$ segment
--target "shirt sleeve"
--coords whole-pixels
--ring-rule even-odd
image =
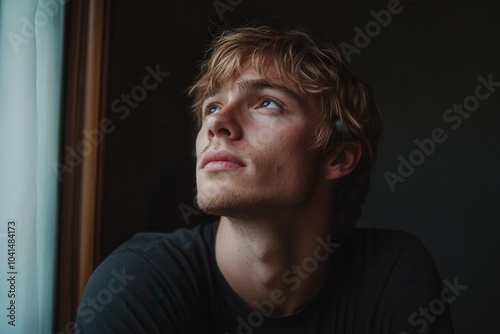
[[[415,333],[424,334],[454,334],[450,309],[450,304],[453,299],[452,292],[444,285],[432,258],[420,241],[414,236],[406,235],[404,246],[401,249],[385,283],[379,303],[376,320],[376,328],[379,333],[411,334]]]
[[[202,288],[198,284],[197,274],[200,270],[195,268],[185,248],[190,246],[190,242],[182,242],[182,247],[164,240],[160,242],[150,241],[145,236],[138,236],[128,243],[129,247],[122,247],[113,253],[100,264],[88,281],[78,308],[75,333],[85,334],[114,333],[180,333],[179,329],[190,328],[201,322],[198,318],[203,314],[200,309]]]
[[[169,303],[162,303],[160,299],[162,291],[157,289],[158,284],[161,279],[153,266],[140,255],[132,251],[125,251],[110,256],[96,269],[87,283],[78,310],[76,323],[77,327],[76,333],[159,333],[163,330],[174,327],[169,315]]]

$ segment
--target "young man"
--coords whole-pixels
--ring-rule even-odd
[[[370,171],[374,165],[381,123],[381,117],[368,86],[353,74],[335,47],[316,41],[302,31],[281,32],[265,27],[229,30],[216,37],[211,46],[209,59],[202,64],[200,75],[190,92],[194,99],[194,110],[200,126],[196,142],[197,203],[205,212],[220,216],[220,221],[166,234],[139,234],[118,249],[99,266],[89,281],[80,306],[77,320],[78,330],[84,333],[338,333],[346,334],[453,333],[448,305],[443,302],[438,314],[428,312],[429,302],[447,295],[433,261],[418,240],[406,233],[357,229],[353,227],[360,215],[360,207],[368,192]]]

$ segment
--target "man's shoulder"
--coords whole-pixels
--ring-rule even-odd
[[[148,332],[158,332],[158,327],[167,330],[189,323],[190,313],[202,314],[197,308],[207,298],[205,292],[212,285],[213,246],[216,224],[206,224],[187,229],[180,229],[170,233],[139,233],[123,244],[108,256],[96,269],[87,283],[78,312],[77,323],[84,333],[119,332],[127,333]],[[100,301],[104,295],[109,297]]]
[[[161,257],[181,253],[186,254],[190,254],[210,252],[214,246],[217,223],[209,223],[205,224],[201,224],[191,228],[181,228],[168,233],[150,232],[143,232],[135,234],[132,238],[128,240],[111,253],[110,256],[115,256],[129,252],[133,252],[142,255],[147,255],[149,258],[159,256]]]
[[[347,300],[355,294],[360,305],[364,305],[365,309],[371,310],[377,314],[375,322],[382,324],[386,321],[385,315],[391,315],[391,327],[402,330],[407,329],[412,330],[409,326],[408,318],[418,309],[443,295],[443,283],[432,256],[418,237],[409,233],[391,230],[359,228],[355,230],[346,242],[337,262],[340,268],[335,268],[344,274],[338,285],[341,286]],[[443,307],[441,316],[429,326],[429,333],[453,333],[448,307]]]
[[[414,235],[407,232],[385,229],[363,228],[356,228],[346,241],[346,253],[365,259],[361,262],[365,264],[375,263],[378,270],[384,267],[388,270],[393,270],[394,266],[404,266],[407,264],[413,268],[421,270],[426,270],[435,271],[435,266],[434,261],[426,248],[419,238]]]
[[[93,274],[93,278],[106,278],[113,269],[124,267],[129,272],[142,277],[147,277],[147,273],[156,272],[159,280],[166,279],[172,282],[176,278],[186,279],[186,275],[193,279],[195,275],[210,275],[209,271],[213,261],[216,224],[210,223],[196,226],[192,228],[182,228],[169,233],[150,232],[137,234],[120,246],[102,261]]]
[[[402,231],[377,228],[362,228],[354,228],[351,233],[347,234],[339,243],[344,243],[349,247],[355,248],[363,252],[366,252],[372,255],[378,255],[382,253],[395,253],[407,251],[413,249],[417,249],[421,251],[425,251],[425,247],[418,237],[410,233]]]
[[[354,238],[368,240],[381,240],[389,242],[393,245],[398,245],[410,243],[420,243],[419,238],[412,234],[408,232],[403,231],[380,228],[372,228],[358,227],[354,229],[352,234]]]
[[[357,228],[344,239],[336,250],[333,257],[333,266],[337,272],[341,272],[339,286],[351,285],[355,289],[362,287],[378,296],[386,292],[388,288],[397,285],[411,285],[413,281],[433,281],[437,287],[440,283],[440,277],[433,258],[420,240],[410,233],[398,231],[381,229]],[[354,276],[359,285],[353,285],[351,280]]]
[[[138,233],[113,251],[99,266],[106,268],[112,266],[126,265],[128,269],[142,276],[145,272],[155,271],[171,280],[178,280],[183,281],[189,278],[192,282],[196,276],[210,275],[214,255],[215,237],[217,223],[199,224],[191,228],[181,228],[169,233],[147,232]]]

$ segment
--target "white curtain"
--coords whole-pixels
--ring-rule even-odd
[[[58,186],[57,175],[52,166],[58,159],[58,149],[60,114],[64,0],[0,0],[0,333],[41,333],[45,334],[52,333],[54,294],[55,263]]]

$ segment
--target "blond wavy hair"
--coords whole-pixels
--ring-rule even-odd
[[[370,175],[376,160],[377,149],[381,128],[381,115],[376,105],[370,87],[353,74],[344,58],[334,45],[316,40],[308,33],[298,30],[279,31],[266,26],[236,28],[224,31],[215,36],[207,51],[209,57],[201,63],[199,76],[189,90],[189,94],[193,99],[192,109],[200,127],[202,120],[202,106],[206,98],[212,95],[226,82],[240,73],[244,67],[249,66],[264,76],[269,68],[276,69],[281,81],[294,84],[302,93],[315,99],[323,111],[323,116],[315,134],[316,138],[314,147],[327,152],[340,142],[348,140],[360,143],[362,154],[359,162],[351,174],[343,178],[335,190],[334,197],[340,220],[352,226],[361,216],[361,206],[369,192]]]

